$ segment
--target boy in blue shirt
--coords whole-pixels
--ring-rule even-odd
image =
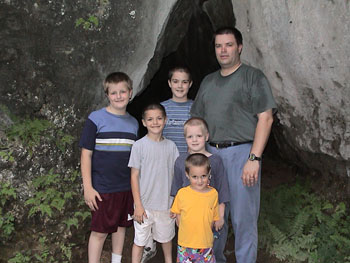
[[[109,102],[109,106],[93,112],[89,116],[84,127],[79,145],[81,148],[81,170],[83,181],[85,203],[88,205],[92,212],[91,229],[91,234],[89,239],[88,252],[89,263],[96,263],[100,261],[103,245],[108,233],[112,233],[112,263],[121,262],[123,248],[126,228],[132,225],[131,215],[133,214],[133,201],[130,182],[130,169],[128,165],[131,147],[137,138],[138,130],[138,124],[137,120],[126,112],[126,108],[132,96],[132,81],[125,73],[119,72],[115,72],[108,75],[104,82],[104,90]]]

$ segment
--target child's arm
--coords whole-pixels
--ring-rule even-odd
[[[147,218],[147,215],[141,201],[140,193],[139,180],[139,169],[138,169],[131,167],[131,186],[134,202],[135,206],[134,213],[134,220],[136,220],[139,224],[143,223],[143,217]]]
[[[176,224],[179,228],[179,226],[181,215],[180,214],[176,214],[176,220],[175,218],[176,222]]]
[[[181,212],[179,200],[179,195],[181,195],[182,194],[178,194],[176,195],[170,210],[171,214],[171,218],[175,218],[176,223],[179,228],[179,226],[181,216]]]
[[[214,224],[216,231],[218,231],[223,227],[224,223],[224,219],[225,207],[225,203],[221,203],[220,205],[219,203],[219,215],[220,219],[219,220],[214,222]]]
[[[85,202],[89,207],[92,211],[96,211],[98,208],[96,200],[96,197],[99,201],[103,201],[102,200],[98,192],[94,189],[92,185],[91,172],[91,167],[92,151],[82,148],[81,153],[81,172],[83,181],[84,195]]]

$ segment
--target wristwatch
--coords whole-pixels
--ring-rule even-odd
[[[248,160],[253,161],[258,160],[256,161],[261,161],[262,158],[261,157],[257,157],[254,153],[250,153],[248,159]]]

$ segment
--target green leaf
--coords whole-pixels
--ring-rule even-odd
[[[99,24],[98,18],[95,16],[91,15],[88,20],[89,21],[94,24],[94,25],[96,28]]]
[[[75,27],[78,27],[86,21],[82,18],[78,18],[80,19],[77,19],[75,23]]]

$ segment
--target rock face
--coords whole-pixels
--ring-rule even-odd
[[[160,68],[164,58],[174,56],[176,62],[182,57],[194,70],[194,77],[197,87],[203,76],[217,67],[210,48],[210,35],[215,28],[221,25],[235,23],[244,35],[243,60],[262,69],[269,78],[279,106],[278,118],[279,123],[274,132],[282,155],[295,161],[300,162],[327,175],[334,174],[344,178],[350,177],[350,102],[350,54],[350,36],[349,1],[304,2],[246,1],[217,1],[156,0],[151,2],[138,0],[120,1],[105,0],[68,3],[67,1],[39,1],[33,2],[8,0],[0,2],[1,31],[0,48],[1,52],[0,61],[0,103],[8,107],[14,114],[42,117],[57,121],[55,112],[58,106],[69,109],[76,118],[70,118],[68,130],[77,133],[76,124],[80,124],[90,111],[106,103],[100,84],[107,73],[114,71],[126,71],[134,81],[134,96],[145,89],[159,70],[165,76],[165,71]],[[7,126],[11,121],[1,112],[1,126]]]
[[[45,104],[62,105],[75,105],[78,110],[89,111],[105,100],[101,88],[101,84],[105,75],[113,71],[125,71],[132,77],[136,85],[136,91],[142,85],[143,81],[148,81],[145,75],[148,64],[154,55],[161,32],[165,29],[169,18],[169,14],[176,1],[172,0],[165,1],[157,0],[149,2],[139,0],[129,1],[113,1],[103,0],[99,1],[70,2],[64,1],[1,1],[0,17],[2,22],[0,43],[1,49],[1,101],[20,113],[31,114],[41,111]],[[185,31],[186,23],[182,23],[179,28]],[[175,48],[178,43],[174,42],[168,45]],[[184,11],[183,18],[187,15]]]
[[[1,198],[0,211],[1,223],[0,230],[1,262],[13,258],[20,261],[40,258],[44,261],[57,261],[86,262],[86,241],[84,237],[88,230],[89,214],[83,201],[80,184],[78,140],[82,125],[88,113],[106,103],[101,84],[105,76],[112,71],[126,71],[134,81],[134,95],[144,90],[159,69],[163,58],[176,51],[181,41],[186,56],[198,47],[200,56],[205,53],[212,31],[211,25],[234,21],[231,2],[227,0],[213,1],[164,0],[145,1],[139,0],[117,1],[101,0],[75,1],[37,1],[5,0],[0,2],[0,131],[0,192]],[[212,54],[209,60],[205,57],[191,61],[193,67],[200,60],[203,66],[198,67],[198,75],[207,74],[213,60]],[[199,41],[192,41],[192,47],[186,44],[193,37]],[[197,36],[205,37],[206,46]],[[187,27],[193,20],[190,33]],[[204,19],[207,26],[200,25]],[[206,63],[209,67],[202,71]]]
[[[279,107],[278,117],[280,125],[274,130],[279,145],[286,156],[304,164],[328,176],[337,175],[344,178],[349,182],[350,172],[350,27],[350,2],[337,0],[333,1],[259,1],[251,0],[249,1],[232,1],[238,28],[242,31],[244,40],[243,59],[249,63],[262,69],[270,81]]]
[[[57,255],[71,255],[67,252],[61,253],[66,246],[56,245],[87,231],[88,220],[80,192],[78,168],[79,153],[77,143],[82,124],[90,112],[106,103],[101,84],[105,76],[112,71],[123,71],[129,74],[134,82],[134,96],[138,94],[131,106],[131,111],[137,116],[143,104],[150,100],[164,100],[170,96],[166,78],[167,70],[175,64],[186,64],[192,68],[194,83],[189,96],[193,98],[201,80],[206,74],[217,69],[211,38],[212,32],[219,26],[236,24],[244,36],[243,60],[263,70],[270,81],[279,107],[278,123],[273,131],[281,155],[285,158],[314,170],[323,175],[323,181],[331,187],[330,192],[350,193],[350,0],[309,1],[235,0],[127,0],[123,1],[97,0],[78,1],[52,0],[46,1],[0,0],[0,178],[2,203],[11,204],[13,208],[0,206],[0,216],[6,218],[8,244],[4,253],[0,257],[13,256],[12,252],[26,244],[26,249],[41,250],[44,255],[46,248],[37,240],[46,236],[48,222],[53,225],[59,222],[52,231],[61,233],[63,237],[50,234],[48,242],[55,243]],[[59,197],[49,208],[56,212],[57,217],[53,216],[48,208],[41,206],[40,194],[47,194],[53,192]],[[32,183],[44,178],[53,178],[50,183],[51,191],[35,187]],[[10,136],[5,130],[13,124],[19,129]],[[19,123],[13,116],[26,117],[26,122]],[[85,241],[81,238],[72,243],[81,242],[85,254]],[[25,228],[26,222],[35,224],[30,230]],[[29,201],[34,198],[38,201],[38,207]],[[31,231],[39,233],[34,240]],[[66,182],[70,188],[56,182]],[[67,199],[65,204],[60,203],[62,198]],[[12,190],[17,191],[17,196],[12,195]],[[340,183],[344,188],[336,189]],[[74,228],[80,221],[80,228]],[[64,195],[69,190],[71,196]],[[34,211],[28,219],[29,211]],[[23,239],[19,244],[16,239]]]

